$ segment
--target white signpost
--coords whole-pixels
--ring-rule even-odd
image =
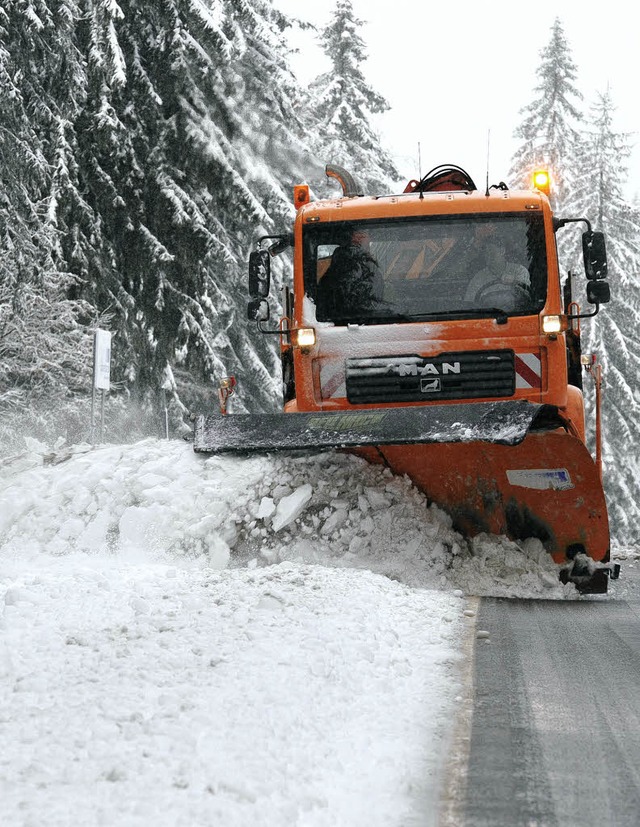
[[[101,409],[100,442],[103,442],[104,430],[104,414],[105,394],[110,388],[111,332],[96,328],[94,340],[93,388],[92,393],[91,422],[91,429],[92,443],[95,444],[94,435],[95,409],[95,394],[98,389],[101,394]]]

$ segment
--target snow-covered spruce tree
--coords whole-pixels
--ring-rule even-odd
[[[301,108],[301,116],[307,125],[316,156],[324,162],[344,166],[352,173],[366,194],[383,194],[393,189],[400,176],[390,156],[383,148],[379,137],[371,123],[371,116],[388,111],[388,102],[368,84],[360,67],[367,58],[365,44],[359,33],[365,22],[355,17],[351,0],[337,0],[331,22],[321,31],[320,42],[330,62],[331,68],[316,78],[310,85]],[[327,187],[326,181],[311,182],[319,195],[335,194],[335,183]]]
[[[53,275],[46,302],[93,317],[92,307],[112,315],[113,347],[112,379],[148,406],[162,385],[172,393],[179,410],[207,407],[215,398],[214,381],[231,372],[239,376],[239,406],[268,409],[278,403],[280,381],[275,337],[262,337],[246,319],[246,262],[251,246],[261,234],[287,230],[292,215],[291,186],[305,176],[304,144],[297,135],[301,127],[289,104],[296,87],[287,65],[282,34],[289,22],[265,0],[167,0],[159,5],[127,0],[117,4],[107,0],[27,0],[0,6],[0,18],[6,34],[2,42],[2,92],[6,97],[3,139],[6,158],[2,222],[5,274],[2,284],[3,324],[22,293],[11,293],[16,284],[32,285],[46,273]],[[277,261],[274,280],[281,282],[285,266]]]
[[[605,375],[604,436],[605,487],[608,498],[613,534],[637,541],[640,495],[638,462],[627,446],[636,444],[639,436],[640,390],[638,386],[640,291],[639,269],[640,253],[640,209],[624,200],[622,191],[627,175],[625,163],[629,155],[627,137],[612,130],[612,109],[610,95],[600,96],[591,113],[590,127],[585,128],[583,117],[576,104],[583,98],[575,85],[576,71],[560,23],[555,20],[549,45],[542,52],[542,63],[538,70],[538,96],[523,112],[526,118],[514,134],[524,142],[513,157],[512,174],[515,178],[514,184],[529,184],[531,173],[536,166],[549,166],[553,174],[555,212],[558,216],[585,217],[606,234],[613,299],[593,320],[583,320],[583,349],[585,353],[596,352],[602,361]],[[561,273],[575,272],[574,296],[585,307],[585,289],[579,235],[583,228],[576,226],[559,230],[558,243]],[[593,421],[593,394],[591,381],[584,377],[589,426]]]
[[[60,253],[60,235],[56,222],[58,196],[71,156],[66,139],[68,125],[77,108],[76,89],[82,96],[82,67],[73,45],[73,30],[78,11],[74,0],[52,4],[42,0],[22,3],[0,3],[0,150],[2,154],[0,210],[0,404],[3,426],[0,441],[6,446],[11,441],[12,423],[18,421],[26,433],[40,431],[57,411],[63,415],[90,387],[90,364],[92,308],[68,294],[75,282]]]
[[[640,209],[624,199],[623,192],[628,176],[627,160],[631,151],[628,135],[615,132],[613,122],[614,109],[611,93],[598,94],[592,107],[578,162],[580,171],[567,195],[571,215],[589,217],[595,229],[604,231],[607,243],[608,269],[613,298],[592,321],[583,322],[584,351],[597,353],[603,366],[604,382],[603,426],[605,481],[614,536],[638,542],[640,538],[640,470],[636,452],[629,449],[640,444]],[[579,260],[572,268],[579,273],[583,269]],[[576,279],[581,286],[584,280]]]
[[[577,70],[560,20],[556,18],[552,27],[549,42],[540,52],[541,61],[536,73],[538,80],[533,101],[522,109],[523,120],[514,132],[514,137],[522,142],[513,155],[510,173],[512,186],[530,186],[532,172],[538,167],[545,166],[551,171],[554,189],[555,206],[564,205],[565,193],[576,175],[576,149],[580,142],[579,127],[582,120],[580,105],[582,95],[575,84]]]
[[[226,139],[233,151],[237,166],[251,197],[240,200],[228,210],[225,225],[234,240],[240,268],[239,280],[230,282],[230,292],[240,309],[234,323],[240,326],[242,338],[237,341],[238,355],[242,368],[238,375],[241,396],[249,408],[280,406],[281,375],[276,336],[259,334],[254,322],[245,322],[248,254],[261,235],[290,231],[295,212],[292,200],[294,184],[306,179],[310,170],[318,166],[307,144],[303,126],[292,105],[299,97],[299,86],[289,67],[284,32],[292,24],[285,16],[273,9],[270,0],[229,0],[228,5],[228,31],[235,48],[225,74],[224,97],[235,101],[226,120],[229,129]],[[285,254],[271,261],[274,280],[273,296],[279,295],[284,280],[290,278],[290,254]]]
[[[169,0],[161,4],[124,0],[119,4],[95,0],[79,25],[78,45],[88,62],[87,104],[76,124],[79,169],[91,204],[101,220],[101,233],[113,255],[106,274],[102,267],[91,268],[81,253],[73,260],[85,279],[84,293],[98,306],[116,313],[115,372],[141,400],[151,400],[163,386],[179,404],[196,409],[214,403],[214,381],[232,372],[240,379],[239,405],[251,408],[271,407],[277,402],[280,385],[274,338],[261,337],[246,319],[246,259],[255,236],[279,229],[273,219],[292,214],[286,187],[297,178],[292,161],[302,152],[286,97],[294,82],[284,60],[281,32],[288,22],[264,0]],[[269,163],[262,157],[268,137],[272,155]]]

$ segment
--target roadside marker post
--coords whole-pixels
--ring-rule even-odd
[[[110,389],[111,332],[100,329],[96,329],[94,336],[93,381],[91,411],[91,441],[95,447],[95,407],[96,391],[100,390],[101,396],[100,437],[101,444],[104,438],[104,422],[105,392]]]

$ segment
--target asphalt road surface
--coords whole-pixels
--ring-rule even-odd
[[[640,560],[623,563],[621,580],[611,584],[609,596],[573,601],[482,599],[475,630],[489,633],[488,642],[480,637],[475,645],[474,696],[464,798],[460,808],[463,827],[640,827]]]

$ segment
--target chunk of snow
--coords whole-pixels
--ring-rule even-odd
[[[305,508],[312,496],[313,490],[311,484],[304,484],[289,495],[282,498],[278,504],[275,514],[272,521],[272,528],[276,532],[295,521]]]
[[[260,519],[268,519],[275,513],[276,507],[273,499],[269,497],[262,497],[256,516]]]

